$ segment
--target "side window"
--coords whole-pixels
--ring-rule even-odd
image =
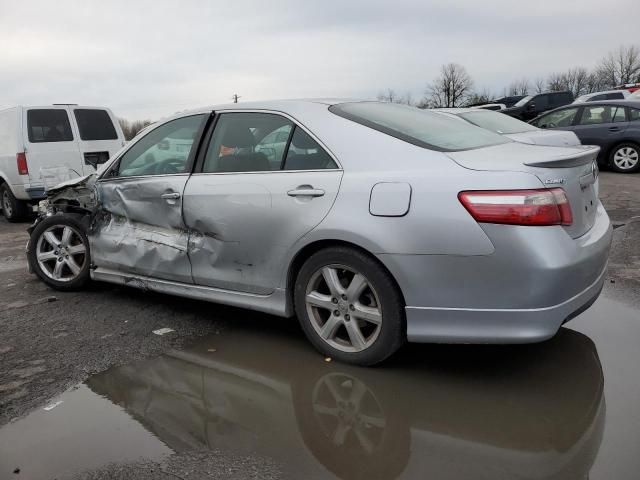
[[[620,106],[614,107],[616,106],[612,107],[611,106],[612,112],[612,116],[611,114],[612,122],[626,122],[626,118],[625,111],[624,107]]]
[[[66,109],[32,109],[27,111],[27,121],[29,142],[34,143],[72,141],[73,137]]]
[[[570,108],[553,112],[543,116],[537,121],[537,126],[541,128],[547,128],[566,127],[571,126],[573,122],[575,117],[578,110],[578,107],[574,108]]]
[[[296,126],[288,151],[284,166],[284,170],[303,170],[326,169],[332,169],[337,168],[336,163],[320,145],[316,141],[300,128]]]
[[[293,123],[280,115],[263,113],[222,113],[217,121],[205,158],[203,168],[203,173],[248,172],[254,172],[280,170],[290,132],[293,127]]]
[[[123,177],[146,175],[173,174],[184,173],[187,168],[187,162],[200,127],[207,115],[194,115],[173,120],[151,130],[131,147],[120,159],[117,171],[112,175]]]
[[[596,101],[605,100],[607,99],[607,95],[605,94],[599,94],[601,95],[596,95],[590,98],[589,101]]]
[[[86,141],[99,140],[116,140],[118,137],[111,119],[107,111],[99,109],[75,109],[74,113],[78,127],[81,139]]]
[[[630,121],[639,121],[640,119],[640,110],[638,109],[633,108],[629,108],[629,117]]]
[[[542,111],[548,108],[549,104],[548,96],[546,95],[540,95],[535,97],[532,101],[535,105],[535,110],[538,111]]]
[[[619,99],[624,99],[624,96],[622,92],[613,92],[615,93],[610,93],[606,95],[606,99],[610,99],[614,100]]]
[[[589,125],[610,123],[620,121],[625,121],[624,108],[620,107],[605,105],[598,105],[596,106],[585,106],[579,123],[581,125]]]

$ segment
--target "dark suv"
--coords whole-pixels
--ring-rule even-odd
[[[569,91],[551,92],[529,95],[521,99],[513,107],[500,111],[503,113],[519,119],[525,121],[535,118],[545,111],[551,110],[572,103],[574,98],[573,94]]]

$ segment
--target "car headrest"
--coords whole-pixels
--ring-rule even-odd
[[[227,147],[247,148],[254,147],[256,143],[255,138],[249,129],[243,126],[230,124],[228,127],[223,137],[222,144]]]

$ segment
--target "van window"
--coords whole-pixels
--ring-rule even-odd
[[[73,137],[68,116],[66,110],[60,109],[32,109],[27,111],[27,125],[29,142],[34,143],[72,141]]]
[[[110,117],[107,111],[99,109],[75,109],[74,112],[78,126],[81,139],[86,141],[97,140],[116,140],[118,136]]]

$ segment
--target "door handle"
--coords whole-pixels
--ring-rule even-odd
[[[324,196],[325,191],[321,189],[316,189],[307,187],[307,188],[298,187],[297,189],[289,190],[287,193],[288,196],[295,197],[299,196],[318,197]]]
[[[618,127],[610,127],[609,130],[611,132],[615,132],[620,131],[620,128]]]
[[[160,198],[169,200],[172,199],[179,199],[181,196],[181,194],[177,192],[171,192],[169,193],[165,193],[160,196],[162,197]]]

